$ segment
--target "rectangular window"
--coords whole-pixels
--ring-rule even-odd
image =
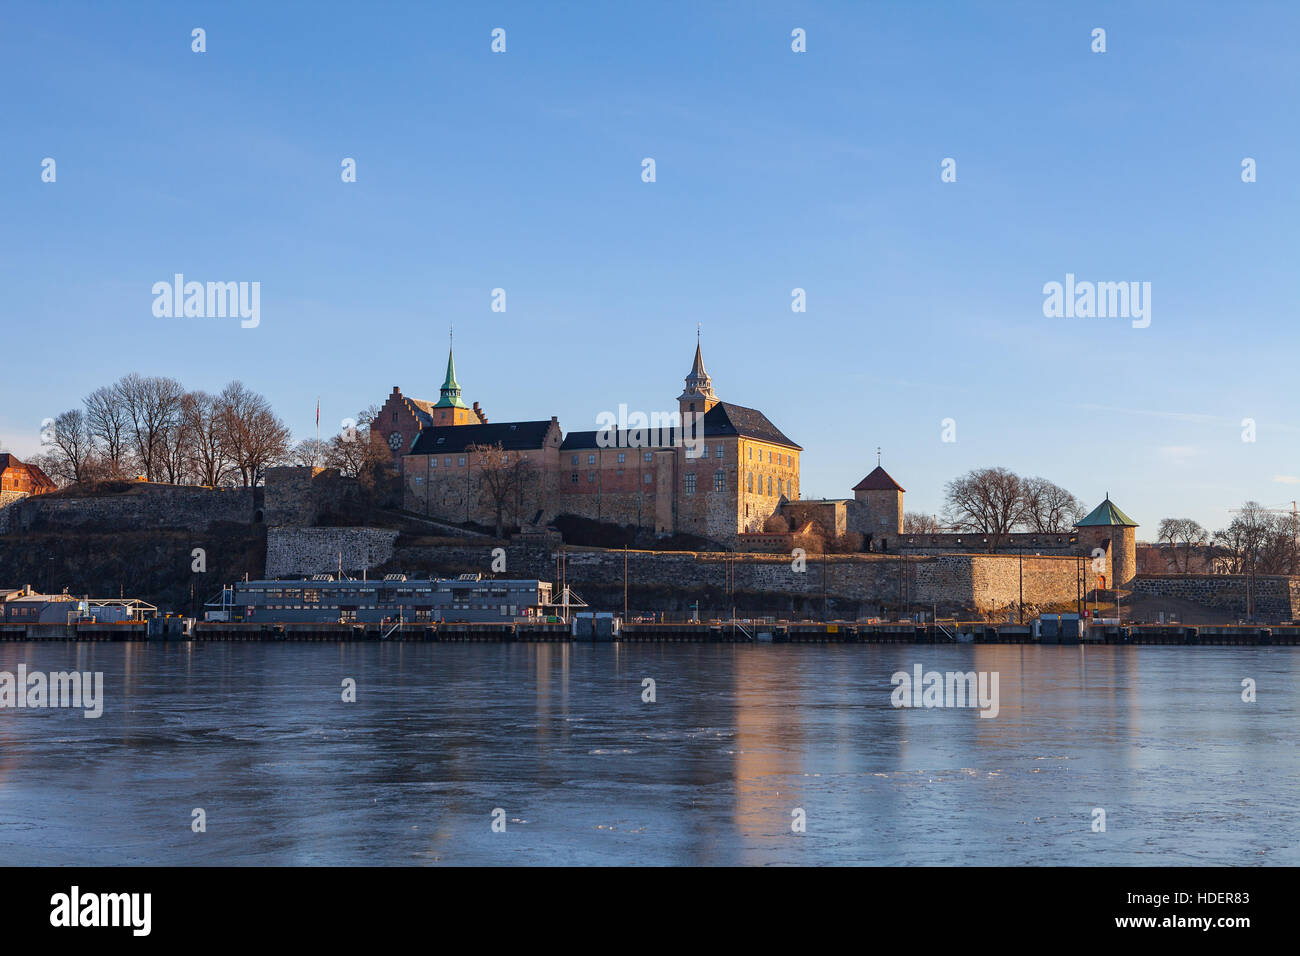
[[[652,453],[647,451],[644,455],[644,462],[651,462],[653,459]]]
[[[725,473],[719,469],[714,476],[714,492],[720,492],[725,491]]]
[[[696,488],[696,475],[693,473],[688,473],[685,477],[685,493],[689,495],[695,494]]]
[[[438,461],[436,457],[429,458],[430,467],[435,469],[438,465]]]
[[[588,471],[588,483],[594,483],[595,481],[596,473],[593,471]]]
[[[593,454],[588,456],[587,463],[590,465],[595,464],[596,460],[596,456]]]
[[[452,460],[449,456],[444,459],[444,467],[452,467]]]
[[[648,484],[652,483],[652,476],[649,472],[644,475],[644,484]]]
[[[716,455],[717,459],[722,460],[724,457],[724,445],[718,444],[716,447]]]
[[[466,459],[465,456],[459,456],[458,460],[458,464],[460,467],[464,467],[466,463]]]
[[[751,461],[753,458],[753,449],[751,445],[748,449],[748,457]]]
[[[709,453],[709,449],[706,443],[702,447],[702,452],[701,457],[705,459],[710,457]]]
[[[575,466],[579,464],[579,456],[574,454],[571,458],[571,464]]]
[[[571,482],[576,484],[579,480],[578,473],[577,471],[571,473]]]
[[[624,464],[626,460],[626,453],[620,452],[617,456],[617,462],[620,464]]]

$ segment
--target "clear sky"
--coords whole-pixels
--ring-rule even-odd
[[[1214,530],[1248,497],[1279,507],[1300,495],[1295,379],[1300,236],[1300,4],[1294,3],[403,3],[5,3],[0,34],[1,443],[21,455],[37,451],[40,423],[130,370],[214,391],[235,377],[266,395],[300,438],[312,435],[318,394],[324,431],[399,387],[411,396],[436,399],[453,322],[459,380],[495,421],[557,417],[566,430],[592,429],[604,409],[673,410],[702,324],[704,357],[720,398],[762,410],[801,446],[804,497],[843,497],[877,460],[907,489],[908,510],[939,511],[944,482],[976,466],[999,465],[1056,480],[1093,507],[1106,492],[1152,536],[1161,517],[1192,516]],[[261,325],[243,329],[236,318],[155,318],[151,286],[179,272],[189,280],[261,282]],[[1151,325],[1138,329],[1126,318],[1045,318],[1043,286],[1070,273],[1082,280],[1151,282]],[[207,53],[191,52],[192,28],[206,29]],[[357,183],[340,181],[344,157],[357,160]],[[807,313],[791,312],[793,288],[806,289]],[[791,52],[793,28],[806,30],[807,53]],[[1257,161],[1257,182],[1242,183],[1243,158]],[[945,157],[956,160],[957,182],[940,182]],[[506,53],[489,49],[495,27],[506,29]],[[506,289],[506,312],[490,310],[492,289]],[[43,158],[56,160],[56,182],[41,182]],[[1091,52],[1095,27],[1106,29],[1106,53]],[[641,181],[644,157],[656,160],[656,182]],[[1242,442],[1243,418],[1256,421],[1256,442]],[[942,441],[943,419],[955,420],[956,442]]]

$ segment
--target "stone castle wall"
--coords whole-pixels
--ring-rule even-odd
[[[379,567],[391,560],[398,534],[396,530],[358,527],[314,528],[271,527],[267,529],[266,576],[270,578],[338,572],[341,563],[344,572],[357,573]]]
[[[1146,574],[1134,577],[1129,587],[1137,594],[1184,600],[1208,607],[1223,609],[1244,616],[1247,612],[1248,577],[1244,575]],[[1256,618],[1270,621],[1288,621],[1300,618],[1300,576],[1255,575],[1253,588]]]
[[[13,514],[13,509],[16,503],[28,497],[30,493],[23,491],[2,491],[0,495],[0,534],[5,534],[9,532]]]
[[[267,526],[313,526],[322,514],[337,509],[358,492],[356,479],[342,477],[338,469],[300,466],[270,467],[265,474],[264,519]]]
[[[1019,602],[1021,564],[1016,557],[1001,555],[944,555],[913,557],[862,554],[809,557],[800,570],[788,555],[740,554],[717,552],[627,551],[628,584],[633,588],[665,589],[672,592],[725,592],[730,574],[736,591],[772,598],[772,606],[820,602],[822,595],[857,606],[864,613],[880,613],[903,605],[917,610],[937,605],[942,614],[964,609],[987,614],[1001,613]],[[506,574],[559,582],[556,550],[549,546],[487,540],[477,545],[458,541],[432,545],[402,544],[395,531],[359,528],[300,529],[274,528],[268,530],[267,576],[336,572],[342,551],[344,571],[399,572],[448,576],[468,572],[491,573],[495,547],[506,550]],[[1036,605],[1073,602],[1076,595],[1076,563],[1073,559],[1044,556],[1024,558],[1024,601]],[[564,579],[578,591],[622,588],[625,552],[569,549],[564,552]]]
[[[57,529],[102,526],[131,530],[166,528],[204,532],[213,522],[251,523],[254,519],[257,495],[253,488],[211,488],[137,482],[121,493],[79,497],[44,495],[28,497],[8,505],[8,533],[31,529]]]

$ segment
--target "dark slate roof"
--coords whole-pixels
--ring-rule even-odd
[[[740,436],[785,446],[798,450],[803,449],[789,439],[759,411],[728,403],[718,402],[706,413],[703,420],[705,438]],[[560,450],[575,449],[596,449],[602,447],[629,447],[627,437],[631,430],[617,430],[617,439],[612,431],[597,430],[567,433]],[[648,437],[658,439],[657,443],[649,444],[639,441],[636,447],[663,448],[680,444],[680,428],[661,428],[656,436],[653,429],[647,429]],[[607,435],[604,446],[597,443],[597,436]]]
[[[572,449],[585,450],[614,447],[625,449],[630,447],[659,448],[670,448],[679,443],[680,428],[663,428],[656,430],[647,428],[644,435],[637,435],[634,447],[629,439],[632,430],[627,429],[583,431],[567,433],[560,447],[561,451]],[[598,436],[602,436],[603,445],[598,442]],[[657,439],[651,443],[650,438]]]
[[[879,490],[905,492],[903,488],[894,481],[882,467],[878,465],[874,470],[853,487],[852,491],[867,490]]]
[[[1121,526],[1138,527],[1136,523],[1113,504],[1108,496],[1100,505],[1084,518],[1075,524],[1075,527],[1106,526]]]
[[[801,450],[801,446],[797,445],[786,436],[760,411],[720,401],[704,416],[705,437],[737,435]]]
[[[415,455],[428,454],[457,453],[464,451],[469,445],[501,445],[504,450],[530,450],[542,448],[553,420],[516,422],[430,427],[423,428],[413,443],[410,453]]]

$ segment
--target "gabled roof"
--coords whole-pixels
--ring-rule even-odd
[[[471,445],[501,445],[504,450],[531,450],[543,448],[550,429],[555,424],[554,420],[514,422],[431,427],[423,428],[413,443],[409,454],[420,455],[431,455],[462,452]]]
[[[1084,518],[1075,524],[1075,527],[1110,526],[1120,526],[1135,527],[1139,525],[1116,507],[1108,496],[1101,504]]]
[[[741,436],[801,450],[801,447],[791,441],[759,411],[719,401],[703,416],[703,438]],[[595,449],[605,447],[669,448],[682,444],[680,427],[655,429],[647,427],[646,429],[617,429],[569,432],[561,445],[561,450],[574,449]],[[641,435],[632,434],[641,430]]]
[[[882,467],[878,465],[874,470],[853,487],[853,491],[892,491],[905,492],[903,488],[894,481]]]
[[[35,485],[52,489],[56,487],[54,483],[39,466],[23,462],[11,453],[0,453],[0,474],[11,468],[17,472],[25,472],[29,478]]]

